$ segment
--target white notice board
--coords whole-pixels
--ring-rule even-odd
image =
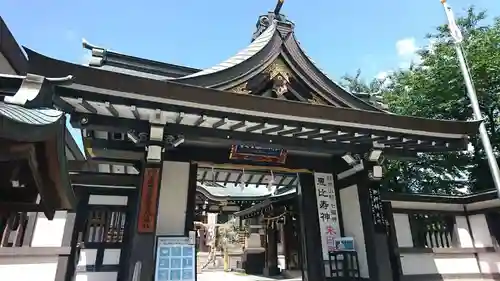
[[[336,195],[334,184],[333,175],[326,173],[314,173],[316,194],[318,213],[319,225],[321,237],[323,257],[324,260],[328,260],[329,256],[328,253],[336,250],[334,239],[341,237],[337,210]]]
[[[155,281],[168,281],[172,280],[179,281],[196,281],[196,256],[195,245],[189,243],[189,237],[173,237],[157,236],[156,252]]]

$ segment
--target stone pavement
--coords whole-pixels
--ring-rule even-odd
[[[228,280],[235,281],[269,281],[273,280],[294,281],[301,281],[303,278],[286,279],[280,278],[271,278],[260,276],[251,275],[247,275],[240,273],[233,272],[215,271],[210,272],[205,272],[197,274],[197,281],[224,281]]]

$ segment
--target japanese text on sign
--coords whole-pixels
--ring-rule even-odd
[[[338,222],[336,196],[334,186],[333,175],[325,173],[314,173],[318,211],[318,215],[324,260],[328,260],[328,253],[335,250],[335,244],[334,242],[335,238],[340,237],[340,232]]]

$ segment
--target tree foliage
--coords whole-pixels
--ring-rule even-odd
[[[426,37],[433,43],[418,52],[419,62],[408,69],[398,69],[388,76],[390,83],[384,83],[376,79],[367,84],[361,80],[360,70],[355,76],[343,76],[345,86],[354,91],[360,90],[381,93],[391,113],[435,119],[458,120],[471,120],[472,113],[463,78],[455,53],[455,45],[449,35],[447,25],[441,25]],[[444,193],[454,193],[458,187],[467,186],[471,192],[494,188],[482,145],[478,136],[474,136],[471,141],[473,147],[470,151],[441,154],[422,154],[414,161],[403,162],[399,161],[392,161],[388,163],[385,186],[389,190],[409,192]],[[494,19],[491,24],[485,26],[486,12],[477,12],[472,6],[467,11],[466,15],[457,19],[457,24],[461,27],[464,37],[463,48],[476,89],[483,116],[492,144],[497,155],[500,149],[500,19]],[[456,181],[460,178],[467,178],[465,182]]]

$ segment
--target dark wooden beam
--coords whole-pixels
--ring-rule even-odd
[[[283,186],[284,181],[286,180],[286,176],[282,175],[281,174],[281,178],[277,185],[279,188],[279,186]]]
[[[256,184],[259,185],[263,184],[263,181],[266,175],[267,174],[262,174],[260,178],[258,180]]]
[[[137,165],[139,165],[141,161],[137,161],[137,163],[125,162],[114,161],[100,160],[96,160],[90,159],[92,160],[69,160],[67,164],[68,170],[74,172],[98,172],[98,165],[101,164],[114,165],[131,166],[137,169]]]
[[[44,211],[44,207],[36,203],[15,202],[10,201],[6,202],[7,201],[0,201],[0,211],[5,212],[13,212],[11,211],[20,212],[42,212]]]
[[[252,162],[245,161],[231,160],[229,159],[230,147],[222,148],[215,148],[207,149],[204,147],[187,145],[183,145],[175,149],[166,152],[168,155],[168,160],[186,162],[192,161],[205,162],[216,164],[252,164]],[[288,155],[286,163],[283,165],[279,165],[268,163],[257,163],[261,166],[276,166],[294,169],[308,169],[318,171],[331,172],[333,169],[332,157],[326,157],[310,156],[290,154]]]
[[[114,150],[134,152],[145,152],[145,145],[139,146],[130,141],[126,140],[113,140],[86,138],[84,142],[86,147],[95,148],[106,148],[106,150]]]
[[[250,183],[251,185],[254,178],[256,175],[254,174],[250,174],[249,179],[248,177],[248,181],[245,182],[245,184],[247,187]]]
[[[227,184],[227,182],[228,184],[232,173],[228,171],[227,172],[226,177],[223,184],[225,187]]]
[[[101,173],[94,173],[88,172],[85,173],[70,174],[71,183],[74,185],[92,185],[115,186],[138,186],[140,182],[140,175],[121,174]]]
[[[489,190],[484,192],[462,196],[445,195],[429,194],[409,194],[401,193],[385,192],[381,193],[382,200],[387,201],[415,202],[426,203],[456,204],[468,204],[485,201],[498,199],[498,196],[496,190]]]
[[[262,134],[252,133],[248,133],[251,131],[264,128],[264,124],[253,126],[259,128],[248,128],[246,132],[214,129],[210,128],[190,126],[178,124],[167,124],[165,131],[169,134],[176,134],[183,135],[188,139],[200,141],[220,143],[245,143],[258,144],[265,147],[268,146],[283,148],[300,151],[312,151],[321,153],[336,154],[344,153],[348,151],[354,153],[363,153],[372,148],[372,138],[371,134],[359,134],[357,135],[348,133],[344,136],[338,137],[336,131],[322,136],[334,140],[341,139],[346,140],[346,136],[353,141],[350,143],[328,142],[312,139],[313,134],[307,139],[279,136],[284,134],[303,133],[298,129],[290,129],[283,132],[284,126],[280,125],[270,128],[262,130]],[[76,119],[86,118],[87,123],[83,125],[77,121],[74,126],[93,130],[120,132],[125,133],[132,128],[139,133],[147,133],[149,130],[149,123],[143,120],[138,120],[89,114],[74,113]],[[459,139],[455,143],[451,143],[449,147],[426,145],[417,148],[410,146],[420,151],[437,152],[445,150],[452,150],[463,144]],[[385,148],[384,151],[391,155],[402,155],[406,157],[413,157],[417,153],[411,150],[390,148]],[[267,135],[274,132],[280,133],[280,135]],[[130,143],[131,147],[135,144]]]
[[[334,143],[327,143],[323,141],[260,134],[236,131],[220,130],[210,128],[189,126],[177,124],[168,124],[165,130],[167,134],[179,135],[183,135],[188,139],[197,140],[204,139],[208,142],[225,143],[229,144],[240,143],[248,143],[257,144],[266,147],[277,147],[292,150],[299,150],[313,151],[330,154],[335,153],[343,153],[347,151],[364,152],[368,151],[372,145],[363,145],[359,146]],[[88,123],[79,127],[95,130],[113,130],[115,131],[120,129],[126,133],[127,128],[134,127],[139,132],[145,132],[149,129],[148,124],[141,121],[121,118],[117,118],[95,115],[86,115]],[[134,144],[127,142],[131,150]],[[299,132],[295,129],[288,132],[295,133]],[[97,140],[102,142],[103,140]]]

